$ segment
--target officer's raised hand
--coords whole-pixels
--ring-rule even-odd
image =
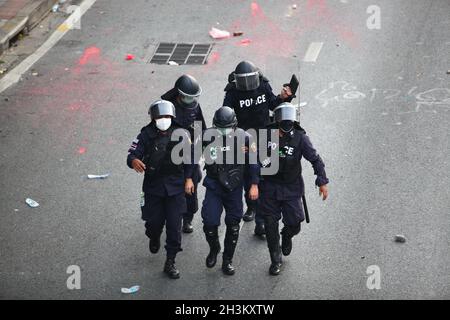
[[[328,189],[326,184],[319,187],[319,196],[322,196],[324,202],[327,199],[328,195]]]
[[[134,170],[139,173],[143,173],[145,171],[146,167],[144,163],[140,160],[136,158],[132,160],[132,163],[131,163]]]
[[[249,196],[251,200],[257,200],[259,196],[259,194],[258,185],[256,184],[252,184],[249,190]]]
[[[192,195],[194,193],[195,189],[195,187],[192,179],[191,178],[187,178],[189,179],[186,179],[185,186],[185,193],[189,195]]]
[[[283,86],[282,91],[281,89],[280,97],[284,100],[292,96],[292,92],[290,87],[288,86]]]

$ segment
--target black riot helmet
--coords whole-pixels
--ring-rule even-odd
[[[213,122],[214,127],[219,128],[233,128],[237,126],[237,119],[235,113],[233,109],[227,106],[223,106],[216,111],[214,115]]]
[[[148,113],[150,116],[152,120],[154,120],[163,116],[170,116],[174,119],[176,117],[175,108],[172,102],[165,100],[158,100],[151,104],[149,108]]]
[[[236,86],[237,89],[241,91],[249,91],[257,89],[260,85],[260,73],[258,69],[252,62],[248,61],[241,61],[237,66],[235,70],[234,75]]]
[[[189,75],[185,74],[178,78],[175,83],[175,87],[177,90],[180,97],[182,103],[187,107],[196,107],[198,98],[201,94],[202,90],[200,86],[195,78]]]
[[[297,120],[297,112],[295,106],[288,102],[286,102],[279,105],[279,106],[274,109],[274,119],[279,125],[280,129],[284,132],[290,132],[294,128],[294,124]]]

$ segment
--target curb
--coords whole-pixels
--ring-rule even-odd
[[[9,48],[9,41],[22,31],[28,32],[38,24],[50,11],[52,7],[58,0],[36,0],[29,4],[18,12],[18,13],[14,18],[7,21],[0,29],[0,55],[7,49]]]

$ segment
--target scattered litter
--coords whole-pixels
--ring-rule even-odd
[[[297,9],[297,5],[295,4],[293,4],[292,7],[293,9]]]
[[[169,61],[168,64],[171,65],[178,65],[176,66],[180,65],[178,63],[173,61]]]
[[[395,238],[395,242],[401,243],[405,243],[406,241],[406,237],[403,235],[396,235]]]
[[[402,125],[402,122],[397,122],[396,125]]]
[[[240,41],[241,46],[242,45],[249,45],[251,42],[251,40],[247,38]]]
[[[212,27],[210,31],[209,30],[209,34],[212,38],[217,39],[223,39],[231,37],[230,32],[223,30],[222,30]]]
[[[34,76],[38,76],[40,74],[37,72],[32,72],[33,77]]]
[[[450,68],[449,71],[448,69],[446,73],[449,74],[450,74]]]
[[[52,8],[52,12],[56,13],[57,11],[58,13],[59,8],[59,4],[55,4]]]
[[[136,57],[135,56],[131,54],[128,54],[127,53],[126,58],[127,61],[132,60]]]
[[[361,259],[365,259],[365,256],[361,256]]]
[[[35,208],[39,206],[39,203],[38,203],[32,199],[28,198],[26,199],[25,200],[25,201],[30,207]]]
[[[233,35],[234,37],[241,36],[244,34],[242,31],[236,31],[238,32],[233,32]]]
[[[130,288],[121,288],[121,292],[125,294],[131,294],[136,292],[141,288],[138,286],[134,286]]]
[[[65,71],[69,71],[70,69],[69,68],[65,68]]]
[[[0,75],[6,73],[6,71],[9,69],[5,68],[2,68],[4,69],[0,69]]]
[[[15,213],[16,212],[20,211],[18,209],[14,209]]]
[[[110,175],[108,172],[107,174],[99,175],[95,175],[89,174],[87,175],[88,179],[105,179]]]
[[[298,105],[301,107],[303,107],[307,105],[307,102],[302,102]]]

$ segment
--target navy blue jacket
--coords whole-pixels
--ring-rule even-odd
[[[173,196],[184,192],[184,187],[185,179],[192,178],[194,167],[192,164],[182,164],[181,170],[174,164],[170,160],[170,148],[167,160],[163,163],[163,167],[151,178],[146,174],[144,177],[143,186],[143,192],[153,194],[159,196]],[[153,121],[150,124],[142,128],[141,132],[133,142],[128,151],[127,163],[128,167],[132,168],[132,160],[136,158],[142,160],[147,153],[146,147],[151,143],[153,139],[157,139],[163,135],[170,134],[173,129],[179,128],[174,122],[168,130],[163,132],[157,129]],[[190,137],[186,134],[185,141],[190,141]],[[172,148],[176,142],[171,144]]]
[[[258,184],[260,175],[260,166],[258,163],[252,164],[249,163],[249,158],[250,153],[257,154],[256,143],[252,143],[250,146],[250,135],[241,129],[237,129],[237,134],[241,134],[245,135],[244,139],[246,148],[245,155],[244,174],[249,176],[249,184]],[[236,152],[244,152],[240,146],[234,146],[236,147],[230,150],[234,152],[233,157],[236,162]],[[213,141],[203,141],[204,152],[210,152],[213,150],[208,150],[208,145]],[[214,138],[221,139],[225,138],[219,134]],[[207,171],[208,177],[208,164],[204,164]],[[227,156],[223,155],[224,162]],[[215,128],[211,128],[211,130],[216,130]],[[213,176],[209,178],[214,178]],[[227,151],[224,151],[225,154]]]
[[[280,96],[275,96],[270,85],[268,80],[264,77],[261,77],[260,85],[257,89],[250,91],[241,91],[237,90],[233,82],[229,83],[225,88],[226,94],[223,102],[223,106],[228,106],[234,109],[237,117],[239,127],[245,130],[252,128],[257,129],[264,128],[270,123],[269,111],[274,109],[283,102]]]
[[[313,146],[305,131],[302,129],[295,128],[292,134],[299,135],[298,144],[293,146],[290,140],[287,136],[280,138],[278,149],[284,151],[286,146],[291,149],[286,152],[286,157],[291,157],[300,164],[303,157],[313,165],[314,173],[317,177],[315,183],[318,187],[329,183],[325,170],[325,165],[321,158]],[[299,198],[304,195],[304,182],[301,173],[301,164],[300,167],[300,173],[294,182],[287,183],[283,181],[283,170],[279,170],[278,174],[271,176],[262,176],[263,181],[260,184],[261,196],[283,200]],[[286,158],[279,157],[280,169],[284,167],[282,163]],[[273,125],[267,128],[271,129],[277,128]],[[293,175],[296,173],[291,171],[287,173]],[[270,137],[270,132],[268,136]]]

